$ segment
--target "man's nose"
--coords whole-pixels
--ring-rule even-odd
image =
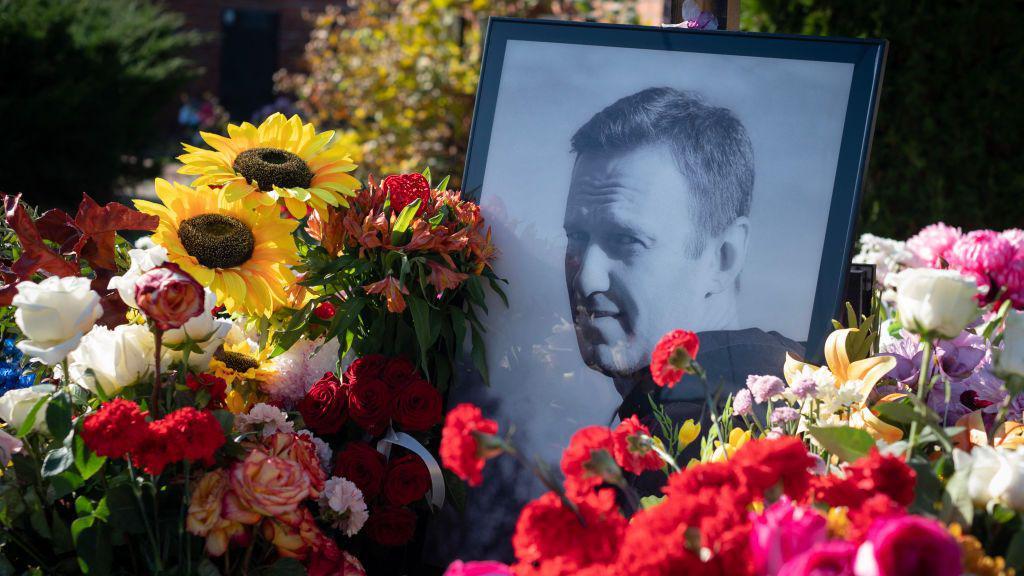
[[[609,274],[610,260],[605,252],[597,244],[591,244],[584,253],[577,276],[577,288],[584,296],[607,291],[610,283]]]

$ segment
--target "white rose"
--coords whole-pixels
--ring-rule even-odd
[[[999,502],[1005,506],[1016,511],[1024,511],[1024,454],[1017,450],[997,450],[1000,457],[1000,467],[991,480],[989,489],[996,497]]]
[[[987,508],[998,503],[1018,511],[1024,511],[1024,452],[1016,450],[1004,450],[986,446],[975,446],[969,454],[956,448],[953,455],[955,470],[968,473],[967,486],[968,495],[976,506]]]
[[[168,330],[164,332],[162,339],[163,344],[170,347],[179,346],[185,342],[186,336],[196,343],[202,351],[199,353],[192,351],[189,356],[189,365],[193,370],[201,371],[206,369],[214,353],[223,342],[233,323],[227,320],[216,318],[211,311],[216,305],[216,295],[206,288],[206,294],[203,313],[188,320],[181,328]],[[182,351],[168,348],[163,357],[168,363],[181,361],[183,357]]]
[[[975,300],[978,290],[975,282],[954,271],[918,268],[902,271],[896,280],[897,290],[896,305],[902,326],[910,332],[930,338],[940,337],[946,339],[957,337],[980,313]]]
[[[70,363],[69,369],[71,380],[95,394],[98,388],[107,396],[114,395],[122,389],[135,384],[149,374],[153,369],[155,343],[152,333],[144,325],[121,325],[112,330],[98,325],[83,338],[81,344],[69,357]]]
[[[11,302],[16,307],[15,321],[27,339],[17,343],[17,347],[28,356],[50,366],[58,365],[79,343],[84,333],[88,332],[102,315],[99,295],[90,288],[90,280],[86,278],[52,276],[39,283],[25,281],[17,285],[18,292]]]
[[[1005,321],[1003,335],[1003,345],[1001,350],[996,351],[993,371],[1004,378],[1015,375],[1024,378],[1024,312],[1009,309]]]
[[[142,237],[136,243],[136,248],[129,250],[129,257],[131,261],[131,265],[124,275],[111,278],[107,288],[117,290],[123,301],[132,308],[137,308],[135,297],[135,284],[139,277],[144,273],[165,263],[168,255],[166,248],[153,243],[149,237]]]
[[[0,396],[0,418],[14,429],[18,429],[36,404],[40,399],[51,395],[56,388],[52,385],[37,385],[29,387],[11,390]],[[32,429],[39,432],[47,432],[45,420],[45,413],[49,400],[46,400],[37,412]]]

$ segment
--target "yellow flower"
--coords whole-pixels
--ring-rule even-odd
[[[135,199],[135,206],[142,212],[158,216],[160,221],[152,240],[167,249],[169,259],[213,291],[229,313],[241,312],[253,316],[268,316],[287,302],[286,290],[296,279],[289,266],[299,262],[295,243],[292,234],[299,223],[281,217],[276,206],[259,206],[248,208],[227,199],[225,189],[202,186],[194,188],[156,179],[156,192],[163,204]]]
[[[827,339],[825,346],[825,356],[828,367],[835,378],[835,387],[839,388],[847,382],[859,382],[858,393],[859,403],[863,406],[876,383],[896,365],[896,359],[890,356],[877,356],[851,362],[846,349],[846,340],[855,329],[843,329],[832,332]],[[803,372],[805,367],[813,371],[819,367],[796,359],[787,353],[784,372],[787,383],[792,385]]]
[[[699,423],[695,423],[693,419],[687,419],[681,426],[678,434],[679,450],[681,450],[692,443],[700,436],[701,426]]]
[[[742,430],[738,428],[733,428],[729,434],[728,442],[723,446],[720,440],[715,441],[716,448],[711,458],[711,462],[722,462],[732,458],[735,453],[746,443],[751,439],[751,430]]]
[[[260,383],[269,379],[274,375],[270,356],[272,352],[272,346],[258,349],[246,340],[233,344],[225,343],[223,347],[216,352],[210,362],[208,371],[225,380],[228,385],[234,388],[235,384],[244,381],[252,383]]]
[[[953,523],[948,526],[948,531],[959,544],[963,553],[963,565],[964,573],[979,576],[1012,576],[1016,573],[1013,568],[1007,567],[1004,558],[997,556],[988,556],[984,548],[978,539],[969,533],[965,534],[963,528],[957,523]]]
[[[831,507],[827,514],[827,528],[829,536],[833,538],[845,538],[850,524],[846,507]]]
[[[230,539],[244,531],[242,524],[226,518],[223,504],[225,495],[229,488],[227,469],[218,469],[204,475],[193,487],[186,523],[186,528],[189,533],[206,538],[205,549],[210,556],[221,556],[226,552]]]
[[[228,126],[228,137],[202,132],[201,136],[213,150],[184,145],[186,153],[177,158],[184,164],[179,173],[198,176],[193,185],[223,186],[228,202],[242,201],[247,208],[273,205],[281,200],[292,215],[299,219],[306,216],[308,206],[322,213],[329,206],[347,206],[346,197],[353,196],[360,183],[348,173],[355,169],[349,152],[352,148],[351,138],[344,138],[342,142],[334,141],[334,130],[317,134],[312,124],[304,124],[297,115],[287,118],[276,112],[257,127],[249,123]]]

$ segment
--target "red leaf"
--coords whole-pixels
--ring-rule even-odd
[[[74,220],[74,225],[80,230],[82,235],[74,245],[74,251],[90,262],[93,268],[102,268],[110,270],[116,270],[114,255],[115,235],[118,230],[135,230],[148,231],[155,230],[159,222],[159,217],[145,214],[116,202],[111,202],[102,207],[85,193]]]
[[[7,226],[17,234],[22,248],[22,253],[18,261],[13,264],[12,271],[20,279],[25,280],[30,278],[36,271],[41,270],[60,276],[71,276],[78,275],[79,269],[78,265],[66,260],[45,245],[43,239],[25,208],[19,202],[21,194],[13,196],[5,195],[3,199]]]
[[[119,325],[127,323],[127,317],[128,307],[121,298],[118,292],[107,288],[110,280],[117,273],[101,269],[96,271],[96,276],[90,284],[91,289],[101,295],[100,303],[103,310],[103,314],[97,323],[111,329]]]
[[[63,247],[66,244],[70,246],[69,241],[76,240],[81,235],[81,231],[76,227],[72,219],[63,211],[59,209],[51,209],[35,220],[36,227],[42,237]]]

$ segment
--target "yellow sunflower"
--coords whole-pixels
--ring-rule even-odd
[[[245,413],[256,403],[263,400],[266,396],[261,391],[261,384],[272,377],[275,372],[271,364],[271,347],[260,349],[244,339],[236,343],[226,343],[216,351],[210,361],[208,372],[225,380],[228,386],[226,405],[232,413]]]
[[[169,259],[213,291],[229,313],[241,312],[251,316],[268,316],[287,302],[287,291],[296,278],[289,267],[299,262],[292,233],[298,225],[297,221],[281,217],[275,205],[249,208],[240,203],[227,200],[225,189],[205,186],[195,188],[156,179],[156,192],[163,204],[135,199],[135,206],[142,212],[158,216],[160,221],[152,240],[167,249]]]
[[[184,144],[186,153],[177,158],[184,164],[179,173],[198,176],[193,185],[224,186],[228,201],[241,201],[248,207],[271,205],[281,200],[295,218],[305,217],[309,206],[323,214],[328,206],[348,206],[346,198],[354,195],[359,186],[359,181],[349,174],[355,167],[349,152],[350,147],[344,139],[334,140],[334,131],[316,133],[312,124],[304,124],[297,115],[288,118],[276,112],[257,127],[249,123],[228,126],[228,137],[202,132],[201,136],[213,151]]]

